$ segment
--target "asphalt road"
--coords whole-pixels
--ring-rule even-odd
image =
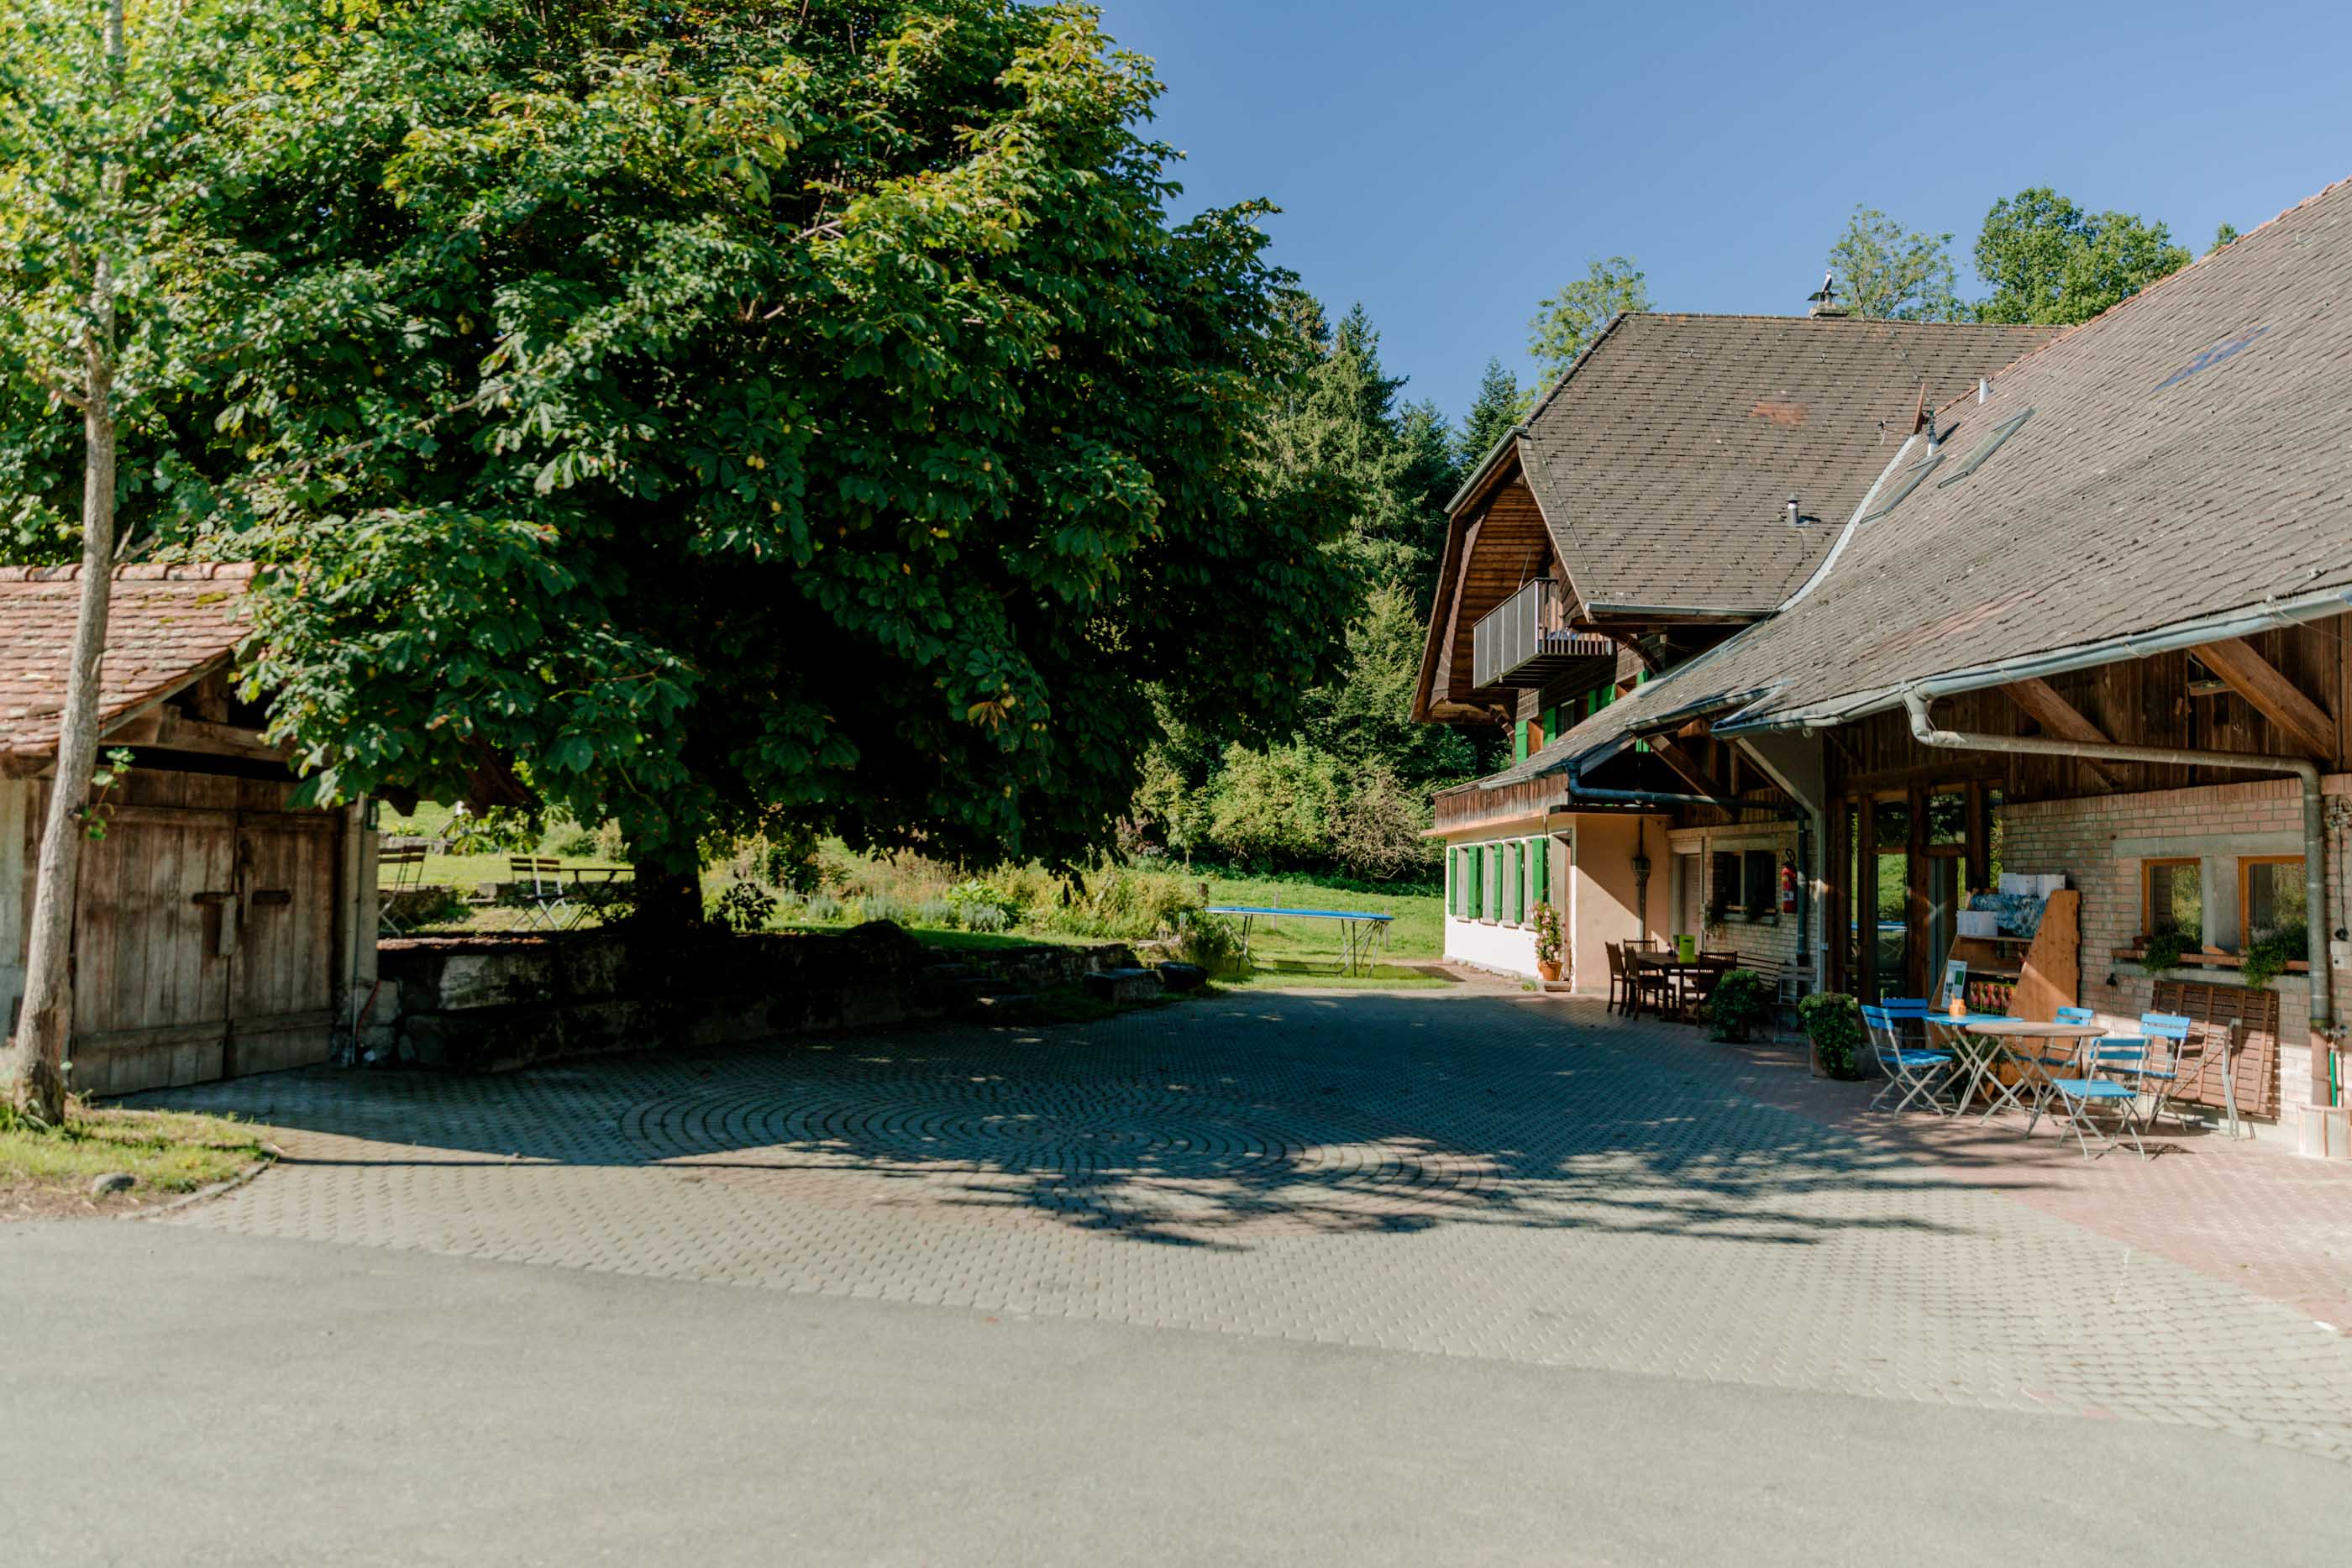
[[[0,1559],[12,1563],[2342,1563],[2352,1547],[2352,1478],[2341,1465],[2211,1431],[1109,1323],[1037,1319],[120,1222],[0,1227]]]

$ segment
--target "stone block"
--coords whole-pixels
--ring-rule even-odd
[[[1162,988],[1160,977],[1156,971],[1139,967],[1122,967],[1091,972],[1083,977],[1082,986],[1088,996],[1123,1005],[1152,999],[1160,994]]]

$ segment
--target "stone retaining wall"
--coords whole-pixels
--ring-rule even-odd
[[[972,1016],[992,997],[1074,986],[1088,972],[1132,967],[1136,955],[1122,944],[950,949],[924,946],[893,925],[878,925],[839,935],[702,936],[656,948],[614,930],[386,940],[378,948],[382,987],[369,1013],[362,1054],[369,1061],[409,1063],[454,1071],[502,1071],[555,1059],[673,1045],[695,1046],[815,1031]]]

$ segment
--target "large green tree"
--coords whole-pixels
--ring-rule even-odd
[[[1530,324],[1530,349],[1549,380],[1562,376],[1611,319],[1620,313],[1652,309],[1645,274],[1630,256],[1615,256],[1591,261],[1584,277],[1572,279],[1557,293],[1542,300]]]
[[[2072,324],[2086,320],[2189,263],[2191,252],[2173,241],[2167,226],[2120,212],[2091,214],[2049,187],[2035,187],[1997,201],[1988,214],[1973,251],[1976,271],[1993,291],[1976,309],[1980,320],[2014,323]]]
[[[641,862],[683,872],[712,838],[788,825],[950,856],[1078,856],[1105,839],[1160,722],[1145,687],[1164,676],[1171,720],[1215,735],[1278,734],[1334,662],[1357,579],[1321,467],[1266,461],[1264,434],[1305,361],[1292,351],[1255,204],[1172,222],[1168,151],[1137,132],[1159,90],[1147,62],[1113,47],[1090,7],[996,0],[612,0],[552,8],[523,0],[345,1],[294,63],[293,92],[257,109],[224,227],[255,253],[266,296],[228,371],[205,382],[217,506],[194,546],[272,563],[252,673],[323,792],[403,786],[444,794],[499,778],[585,821],[617,820]]]
[[[1835,287],[1853,315],[1879,319],[1941,321],[1959,319],[1964,314],[1957,290],[1957,273],[1949,250],[1952,235],[1908,231],[1885,213],[1858,204],[1829,252],[1828,266]]]

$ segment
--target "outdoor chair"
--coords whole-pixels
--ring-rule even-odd
[[[1860,1009],[1874,1053],[1888,1081],[1871,1103],[1874,1109],[1890,1094],[1901,1092],[1895,1108],[1898,1112],[1908,1108],[1915,1100],[1925,1100],[1927,1108],[1937,1114],[1948,1113],[1937,1098],[1937,1091],[1950,1081],[1958,1062],[1954,1052],[1916,1048],[1905,1040],[1904,1019],[1885,1006],[1864,1005]]]
[[[1610,982],[1609,1011],[1630,1014],[1632,1008],[1632,985],[1622,946],[1620,942],[1612,941],[1604,943]]]
[[[379,934],[398,937],[406,934],[393,914],[394,904],[400,895],[422,887],[422,869],[429,848],[427,841],[421,839],[394,839],[386,841],[379,852]]]
[[[2164,1114],[2168,1101],[2179,1084],[2181,1061],[2189,1056],[2189,1042],[2198,1026],[2187,1016],[2149,1012],[2139,1017],[2140,1035],[2106,1037],[2101,1045],[2139,1048],[2143,1055],[2136,1061],[2120,1058],[2102,1070],[2147,1096],[2149,1103],[2147,1123],[2151,1129]],[[2160,1064],[2155,1060],[2156,1040],[2165,1040],[2166,1057]],[[2176,1107],[2173,1115],[2186,1124]]]
[[[2098,1074],[2115,1072],[2129,1074],[2147,1065],[2147,1042],[2114,1037],[2088,1041],[2075,1070],[2081,1076],[2051,1079],[2051,1089],[2058,1095],[2085,1158],[2095,1157],[2088,1140],[2090,1132],[2100,1131],[2102,1154],[2119,1144],[2126,1134],[2142,1159],[2147,1158],[2137,1106],[2140,1090],[2137,1084]],[[2093,1120],[2095,1105],[2111,1111],[2116,1121],[2113,1132],[2099,1130]]]
[[[551,857],[509,856],[509,874],[530,912],[522,928],[526,930],[560,929],[572,906],[565,894],[560,860]]]

